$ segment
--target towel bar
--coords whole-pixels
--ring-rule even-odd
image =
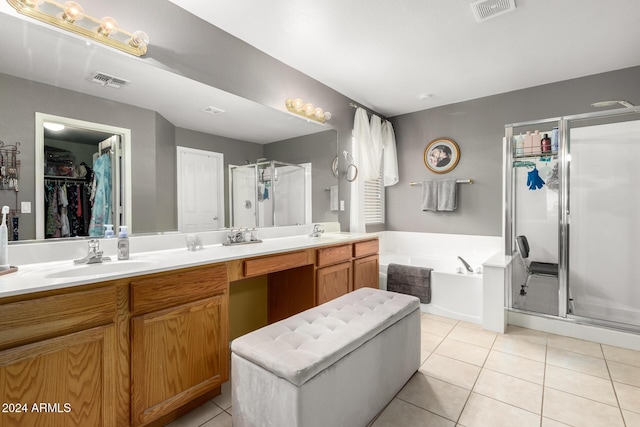
[[[456,183],[461,184],[473,184],[473,180],[471,179],[467,179],[465,180],[456,180]],[[422,183],[420,182],[410,182],[409,185],[412,186],[422,185]]]

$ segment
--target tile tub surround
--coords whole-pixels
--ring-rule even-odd
[[[436,257],[452,258],[457,261],[457,256],[463,257],[474,269],[482,265],[485,261],[503,248],[503,240],[501,236],[487,236],[429,233],[394,231],[384,231],[377,233],[380,240],[380,253],[406,254],[415,257]]]
[[[423,313],[421,345],[422,349],[421,368],[370,425],[370,427],[459,426],[469,427],[522,426],[630,427],[640,425],[640,352],[509,325],[504,335],[484,331],[477,325]],[[217,408],[203,405],[170,425],[172,427],[231,426],[230,410],[224,408],[227,404]],[[610,373],[603,377],[600,368],[604,364]],[[223,385],[223,394],[215,399],[224,399],[226,393]],[[464,366],[463,372],[452,368]]]

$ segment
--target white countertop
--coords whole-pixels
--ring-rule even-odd
[[[207,245],[201,250],[193,252],[185,248],[133,253],[127,261],[112,260],[97,264],[74,264],[73,260],[19,265],[18,271],[0,276],[0,298],[49,290],[59,289],[138,275],[154,273],[195,266],[292,251],[320,246],[351,242],[375,238],[376,234],[352,233],[326,233],[320,237],[297,236],[266,239],[259,243],[233,246],[224,246],[220,244]]]

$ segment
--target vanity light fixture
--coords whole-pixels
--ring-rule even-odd
[[[146,54],[149,41],[148,35],[142,31],[129,32],[119,27],[116,21],[110,17],[99,19],[86,14],[81,6],[73,1],[67,1],[61,4],[54,0],[6,0],[19,13],[71,32],[88,38],[106,45],[137,56],[142,56]]]
[[[324,123],[331,118],[331,113],[323,111],[323,109],[319,107],[315,107],[312,103],[305,103],[299,98],[294,99],[289,98],[285,102],[286,107],[289,111],[300,115],[309,119]]]

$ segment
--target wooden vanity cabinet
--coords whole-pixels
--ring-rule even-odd
[[[54,294],[50,292],[26,296],[21,300],[12,299],[0,305],[0,402],[3,406],[0,412],[0,426],[6,427],[47,426],[117,426],[116,413],[117,400],[116,335],[115,319],[116,313],[116,289],[112,285],[94,289]]]
[[[379,246],[378,239],[364,241],[354,243],[353,248],[354,252],[353,267],[353,285],[354,290],[364,287],[379,288],[379,255],[378,257]]]
[[[136,426],[148,424],[185,405],[197,398],[215,390],[228,379],[228,290],[227,269],[224,264],[210,266],[140,277],[131,282],[131,404],[132,424]]]

